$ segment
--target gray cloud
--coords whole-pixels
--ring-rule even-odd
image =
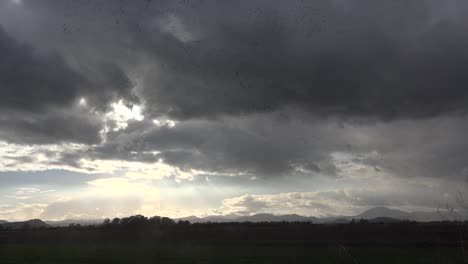
[[[63,3],[24,1],[22,8],[42,17],[39,25],[46,26],[54,25],[44,17],[50,12],[60,14],[53,28],[44,32],[49,38],[57,40],[66,56],[81,62],[95,63],[100,60],[120,64],[125,70],[134,72],[146,68],[145,74],[140,74],[138,95],[145,104],[148,115],[167,115],[178,119],[213,118],[225,115],[240,115],[258,112],[269,112],[293,105],[320,116],[334,115],[346,118],[353,117],[376,118],[380,120],[429,117],[447,113],[465,113],[468,95],[465,91],[467,59],[465,47],[468,40],[466,32],[466,4],[453,0],[441,2],[424,0],[398,1],[377,5],[368,0],[338,1],[326,0],[313,2],[251,1],[239,5],[223,2],[193,0],[180,2],[166,1],[139,2],[129,1],[92,3],[67,1]],[[71,32],[63,33],[62,26]]]
[[[0,172],[0,183],[2,188],[20,186],[34,186],[45,185],[55,187],[70,187],[85,186],[86,182],[100,178],[106,176],[101,174],[86,174],[63,170],[49,170],[47,171],[25,172],[18,171],[4,172]]]
[[[16,112],[10,109],[4,111],[0,116],[0,138],[6,141],[21,144],[50,144],[64,142],[75,142],[89,144],[96,144],[100,142],[101,138],[99,132],[103,127],[103,123],[101,117],[95,113],[74,108],[70,109],[50,109],[50,112],[42,113],[30,113]]]
[[[0,50],[3,61],[0,71],[0,136],[5,140],[17,143],[32,143],[38,144],[65,141],[88,143],[96,143],[100,141],[99,131],[104,127],[99,113],[106,109],[109,103],[119,98],[128,98],[131,102],[134,98],[131,90],[132,86],[131,82],[122,70],[114,65],[104,65],[99,72],[89,69],[84,73],[70,67],[64,59],[59,54],[45,55],[38,54],[29,44],[21,44],[13,39],[0,26]],[[86,98],[89,105],[93,110],[85,110],[75,107],[81,98]]]
[[[466,146],[463,133],[466,129],[466,118],[438,117],[417,122],[409,121],[394,121],[389,123],[361,124],[344,123],[341,127],[339,124],[324,122],[320,119],[304,122],[296,117],[301,114],[294,114],[289,119],[282,119],[280,113],[272,115],[252,116],[241,120],[229,119],[222,121],[203,121],[197,120],[181,122],[174,127],[164,126],[159,127],[150,122],[140,121],[131,122],[126,129],[108,133],[106,144],[90,149],[86,154],[90,159],[109,159],[152,162],[162,159],[167,163],[183,169],[197,169],[221,172],[245,172],[249,176],[259,176],[263,177],[278,176],[324,175],[340,177],[389,174],[405,178],[414,178],[421,177],[455,179],[464,181],[468,175]],[[66,157],[68,161],[83,157],[71,155]],[[363,166],[360,171],[356,169]]]
[[[24,123],[24,116],[13,120],[7,115],[3,116],[3,124],[14,123],[18,130],[29,129],[22,134],[38,133],[37,142],[51,142],[55,138],[43,139],[63,127],[84,127],[87,132],[80,136],[66,131],[57,139],[90,143],[99,142],[97,132],[104,125],[91,118],[88,122],[85,115],[50,116],[52,111],[60,113],[81,97],[86,97],[94,108],[100,109],[118,98],[144,103],[147,117],[165,115],[179,119],[217,118],[227,115],[241,116],[258,112],[269,112],[294,106],[318,116],[336,115],[346,119],[373,118],[380,120],[429,117],[446,113],[464,113],[468,95],[463,87],[467,81],[464,73],[467,62],[464,46],[467,40],[464,14],[466,6],[454,0],[445,2],[415,0],[377,5],[365,0],[304,2],[294,1],[286,5],[280,1],[253,1],[240,5],[224,4],[216,5],[211,1],[194,1],[180,3],[164,1],[140,2],[131,1],[91,3],[79,1],[51,2],[23,1],[18,7],[4,2],[5,17],[1,20],[11,35],[24,40],[26,44],[20,44],[2,30],[0,34],[2,49],[9,63],[1,72],[2,109],[24,113],[29,119]],[[192,159],[191,152],[165,152],[166,160]],[[21,14],[30,14],[32,19],[21,21]],[[38,123],[48,124],[46,130],[36,127]],[[132,90],[134,83],[138,86],[135,97]],[[51,13],[60,14],[52,22]],[[22,21],[27,29],[18,28]],[[138,76],[133,82],[128,75]],[[19,141],[10,135],[9,141]],[[58,53],[50,55],[55,47]],[[29,115],[33,111],[43,114]]]
[[[58,54],[43,55],[35,52],[34,48],[27,44],[20,44],[9,36],[2,27],[0,31],[0,41],[2,56],[4,62],[0,72],[1,102],[2,109],[16,109],[31,112],[44,111],[52,107],[59,107],[68,106],[81,97],[88,98],[89,103],[94,103],[93,106],[100,108],[119,97],[132,98],[132,83],[120,67],[110,64],[102,64],[99,69],[74,69]]]
[[[251,175],[264,176],[284,175],[292,173],[299,174],[299,168],[309,173],[326,173],[333,174],[335,169],[327,155],[334,148],[338,148],[337,144],[327,146],[325,142],[317,142],[310,138],[310,127],[298,126],[307,130],[298,133],[290,132],[290,127],[267,119],[266,122],[273,126],[277,126],[276,131],[269,131],[265,129],[266,124],[253,126],[234,120],[228,120],[224,122],[206,121],[202,120],[182,122],[173,127],[165,126],[158,126],[151,122],[141,121],[131,122],[126,129],[108,133],[105,144],[89,150],[87,154],[92,158],[132,160],[154,162],[160,159],[169,164],[177,166],[185,170],[194,169],[232,173],[244,172]],[[261,118],[255,118],[250,122],[262,122]],[[318,129],[327,130],[326,126]],[[344,148],[344,142],[340,148]]]
[[[467,80],[464,73],[467,66],[465,47],[467,40],[465,19],[460,16],[439,16],[436,4],[417,0],[378,5],[358,0],[348,2],[345,6],[328,1],[321,1],[308,4],[291,3],[285,8],[281,2],[271,2],[255,1],[235,7],[228,4],[215,7],[209,4],[201,5],[197,8],[175,7],[173,13],[162,15],[176,17],[185,30],[193,33],[195,40],[185,42],[177,37],[177,29],[157,31],[152,27],[141,33],[134,34],[144,46],[144,51],[154,56],[154,75],[146,76],[141,94],[149,111],[182,119],[267,112],[287,106],[294,105],[318,115],[335,115],[343,117],[362,117],[382,120],[429,117],[445,113],[464,112],[468,95],[463,87]],[[449,1],[444,5],[451,6],[454,2]]]
[[[377,149],[381,155],[369,157],[363,157],[357,160],[357,162],[377,167],[390,172],[396,175],[400,175],[406,177],[417,176],[464,180],[468,175],[467,163],[468,159],[467,146],[463,131],[466,131],[467,121],[466,117],[462,118],[455,118],[446,117],[440,118],[430,119],[415,123],[410,121],[404,121],[396,122],[391,125],[376,125],[375,128],[365,128],[361,131],[373,139],[366,144],[354,146],[358,152],[364,148]]]

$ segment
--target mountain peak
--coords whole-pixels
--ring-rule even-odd
[[[385,207],[376,207],[369,209],[360,214],[355,217],[357,218],[370,219],[382,217],[397,219],[402,220],[412,220],[413,218],[411,214],[407,212],[395,209],[393,209]]]

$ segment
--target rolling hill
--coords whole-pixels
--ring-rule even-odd
[[[9,222],[1,224],[2,227],[7,229],[11,229],[13,230],[18,229],[31,228],[35,228],[50,227],[45,222],[39,219],[31,219],[33,220],[23,221],[13,222]]]

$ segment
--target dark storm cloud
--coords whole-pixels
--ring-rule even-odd
[[[38,54],[33,47],[27,44],[21,44],[10,37],[0,25],[0,56],[2,60],[0,67],[0,138],[10,142],[39,144],[66,141],[85,143],[99,143],[100,139],[99,132],[103,127],[99,112],[106,109],[109,103],[119,98],[126,98],[130,101],[134,100],[131,90],[132,84],[130,80],[122,70],[116,65],[102,65],[102,69],[86,69],[81,72],[70,67],[59,54],[45,55]],[[76,107],[80,98],[87,98],[86,102],[93,110],[86,110]]]
[[[68,142],[75,142],[87,144],[96,144],[100,142],[101,138],[99,132],[103,127],[102,121],[99,116],[93,113],[85,111],[75,110],[75,112],[64,109],[59,109],[55,108],[49,113],[23,113],[19,114],[9,109],[0,114],[0,139],[19,144],[50,144]]]
[[[76,97],[77,86],[83,86],[85,81],[82,76],[78,75],[69,68],[60,57],[40,58],[36,55],[30,47],[21,45],[10,38],[2,28],[0,28],[0,49],[2,60],[0,75],[0,104],[2,109],[17,108],[21,110],[32,111],[42,110],[50,105],[59,104],[59,105],[68,104]]]
[[[141,94],[149,111],[182,119],[191,118],[216,117],[222,115],[238,115],[275,110],[290,105],[298,106],[317,115],[336,115],[344,117],[373,117],[384,120],[428,117],[450,112],[465,112],[468,99],[467,84],[468,55],[466,49],[468,42],[466,19],[461,14],[454,16],[439,14],[437,9],[444,5],[421,0],[400,1],[378,4],[362,0],[356,0],[341,4],[332,1],[298,2],[293,3],[254,1],[239,5],[215,5],[210,0],[193,8],[175,6],[174,11],[160,18],[163,30],[157,31],[154,26],[133,34],[142,45],[145,52],[154,56],[154,75],[146,76]],[[192,40],[183,40],[184,31],[190,33]],[[445,5],[453,7],[455,2],[449,0]],[[157,9],[157,1],[152,8]]]
[[[447,117],[425,120],[415,123],[408,121],[402,121],[396,122],[391,125],[380,124],[373,127],[362,128],[361,132],[373,140],[368,142],[355,145],[356,152],[363,152],[370,149],[376,149],[381,154],[376,156],[357,158],[356,162],[372,166],[380,170],[389,172],[406,177],[432,177],[465,181],[468,179],[468,143],[464,131],[468,130],[468,122],[467,118],[456,118]]]
[[[102,111],[109,103],[122,97],[133,103],[140,101],[144,107],[146,121],[131,123],[125,130],[109,132],[105,143],[84,153],[62,153],[65,163],[78,166],[80,157],[95,159],[116,159],[153,162],[160,159],[184,169],[193,168],[227,172],[246,172],[263,175],[296,173],[298,169],[314,173],[338,174],[330,157],[331,153],[346,150],[346,145],[352,145],[354,154],[361,155],[384,146],[383,152],[395,153],[387,144],[404,141],[408,147],[419,147],[423,143],[407,142],[388,135],[389,143],[383,139],[384,130],[368,131],[373,123],[364,123],[362,128],[315,131],[317,127],[343,118],[347,120],[369,119],[392,121],[387,130],[398,131],[399,119],[435,118],[456,113],[465,113],[468,102],[468,74],[466,3],[454,0],[444,1],[402,0],[380,3],[368,0],[334,1],[245,1],[240,4],[220,1],[23,1],[21,5],[8,7],[12,15],[4,12],[0,21],[7,25],[0,35],[1,55],[12,65],[1,69],[1,116],[0,136],[10,141],[25,143],[63,141],[99,143],[98,131],[103,128]],[[431,166],[437,167],[437,159],[403,148],[405,153],[414,153],[422,158],[400,171],[392,168],[400,164],[403,154],[384,163],[364,157],[359,162],[375,165],[377,169],[412,175],[421,174],[424,162],[431,159]],[[320,117],[337,117],[299,126],[267,121],[278,112],[288,113],[293,108],[306,115],[306,121]],[[160,116],[183,120],[173,128],[156,126],[149,121]],[[86,97],[92,110],[77,110],[68,106],[81,97]],[[373,135],[369,142],[355,142],[355,134]],[[263,117],[253,118],[258,125],[246,123],[258,112],[268,112]],[[456,148],[446,150],[439,153],[459,153]],[[318,136],[318,143],[310,143],[312,136]],[[451,161],[437,168],[451,168]],[[26,44],[21,44],[10,36],[24,40]],[[414,133],[424,131],[415,124]],[[455,164],[461,171],[462,159]],[[132,95],[133,84],[138,98]],[[423,127],[428,130],[438,124]],[[50,55],[55,48],[57,55]]]
[[[330,0],[312,1],[247,1],[240,3],[190,0],[186,1],[132,1],[106,2],[64,1],[59,3],[51,1],[23,1],[22,8],[42,17],[42,26],[53,25],[47,15],[56,13],[53,30],[43,30],[51,39],[57,39],[67,55],[86,62],[102,60],[120,63],[125,70],[143,65],[146,70],[138,81],[140,85],[138,93],[145,105],[148,115],[168,115],[177,119],[210,118],[226,115],[240,115],[258,112],[270,112],[291,105],[300,107],[316,115],[330,115],[384,119],[417,118],[434,116],[445,113],[466,112],[468,93],[464,87],[468,82],[467,75],[468,55],[465,48],[468,43],[466,16],[467,5],[459,1],[400,0],[377,4],[370,0],[334,1]],[[63,26],[65,32],[56,29]]]
[[[19,111],[38,112],[46,111],[51,107],[63,107],[74,103],[81,97],[87,98],[96,107],[101,107],[119,96],[131,97],[131,82],[122,70],[117,65],[102,65],[100,70],[87,69],[80,72],[70,67],[60,55],[54,54],[46,56],[37,54],[31,46],[19,43],[10,37],[4,30],[0,27],[0,55],[2,59],[0,74],[0,108],[5,109],[15,109]]]
[[[313,173],[331,173],[335,168],[328,163],[328,158],[320,153],[314,146],[306,141],[297,138],[284,135],[285,131],[275,133],[267,132],[268,135],[262,135],[258,128],[247,127],[243,128],[233,124],[222,123],[207,121],[192,121],[178,124],[174,127],[164,126],[157,126],[151,122],[132,122],[126,129],[107,133],[106,143],[89,151],[87,154],[94,159],[116,159],[154,162],[160,159],[169,164],[185,169],[196,169],[231,173],[243,172],[260,176],[267,175],[280,175],[294,172],[298,167]],[[320,149],[325,150],[325,146],[319,145]]]

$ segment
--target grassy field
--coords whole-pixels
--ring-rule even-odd
[[[467,263],[468,253],[463,250],[463,245],[468,245],[468,223],[441,222],[437,223],[418,223],[408,222],[389,224],[366,223],[360,224],[326,225],[306,223],[210,223],[204,224],[172,223],[164,224],[146,223],[139,218],[135,218],[137,222],[98,226],[7,230],[0,232],[0,264],[15,263],[39,263],[46,264],[65,263],[69,264],[78,263],[126,263],[130,264],[163,263],[261,263],[269,264],[282,263],[290,264],[297,263],[406,264],[436,264]]]
[[[344,248],[334,247],[286,246],[194,246],[188,245],[147,247],[124,245],[51,245],[18,244],[14,245],[0,245],[0,263],[4,264],[11,263],[41,263],[45,264],[64,263],[70,264],[77,263],[136,263],[140,264],[147,263],[266,263],[270,264],[275,263],[378,263],[382,264],[391,263],[400,264],[409,263],[413,264],[422,263],[463,263],[462,251],[458,248],[397,248],[383,247],[379,248],[367,247]]]

